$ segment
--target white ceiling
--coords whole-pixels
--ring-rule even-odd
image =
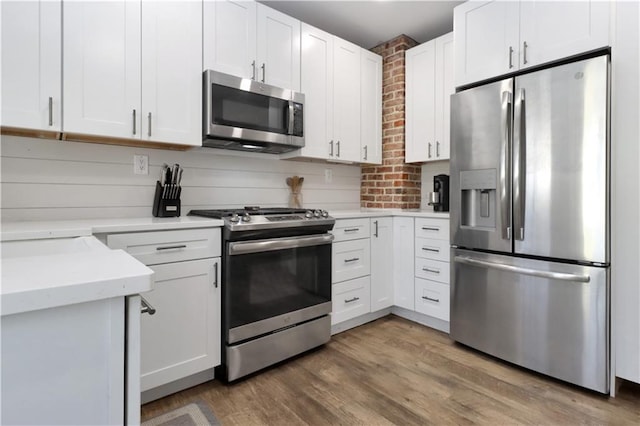
[[[451,31],[453,27],[453,8],[463,1],[437,0],[411,1],[399,0],[348,1],[334,0],[293,0],[289,1],[273,0],[259,0],[259,2],[316,27],[368,49],[402,34],[406,35],[421,43]]]

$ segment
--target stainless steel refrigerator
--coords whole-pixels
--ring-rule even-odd
[[[462,91],[452,96],[450,207],[452,252],[450,336],[457,341],[510,362],[562,380],[604,393],[609,393],[610,356],[609,319],[610,252],[609,247],[609,56],[604,55],[533,72]]]

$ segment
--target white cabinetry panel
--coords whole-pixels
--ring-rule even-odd
[[[2,125],[15,127],[57,131],[61,130],[62,104],[61,96],[62,86],[62,14],[60,1],[3,1],[0,5],[1,10],[2,46],[1,53],[2,61]]]
[[[334,92],[333,96],[334,102],[333,106],[334,138],[334,146],[332,158],[339,160],[358,162],[360,158],[360,54],[361,48],[344,40],[334,37]]]
[[[450,296],[450,292],[449,285],[432,281],[416,278],[415,286],[416,296],[415,294],[416,305],[415,310],[426,315],[434,317],[449,322]]]
[[[361,139],[361,156],[360,161],[366,163],[381,164],[382,160],[382,57],[372,52],[363,49],[361,52],[361,88],[360,92],[361,100],[361,131],[360,135]]]
[[[333,275],[332,280],[335,283],[352,279],[370,274],[370,240],[367,238],[355,240],[333,243],[332,250]]]
[[[332,302],[333,308],[331,321],[332,325],[366,314],[370,312],[370,276],[363,277],[332,285]]]
[[[393,242],[394,264],[394,305],[413,311],[415,307],[414,276],[414,218],[408,217],[393,217]]]
[[[393,282],[394,260],[397,254],[391,250],[393,243],[393,221],[391,217],[371,218],[371,237],[370,241],[371,247],[371,310],[372,312],[389,307],[393,305]]]

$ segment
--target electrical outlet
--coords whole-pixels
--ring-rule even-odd
[[[148,156],[146,155],[134,155],[134,174],[143,175],[147,175],[149,174],[148,165]]]
[[[325,183],[332,183],[332,169],[325,169],[324,172],[325,179]]]

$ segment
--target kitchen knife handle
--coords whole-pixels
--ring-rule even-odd
[[[512,118],[512,93],[505,90],[502,94],[501,116],[502,126],[502,145],[500,161],[499,177],[501,217],[502,227],[502,239],[511,240],[511,213],[510,209],[511,191],[511,181],[512,175],[511,168],[512,130],[513,123]]]
[[[50,97],[48,99],[48,109],[49,119],[48,124],[49,126],[53,126],[53,99],[54,98]]]
[[[151,137],[152,135],[152,114],[150,111],[148,114],[148,137]]]
[[[133,109],[133,129],[132,131],[133,135],[136,135],[136,111],[137,110]]]

